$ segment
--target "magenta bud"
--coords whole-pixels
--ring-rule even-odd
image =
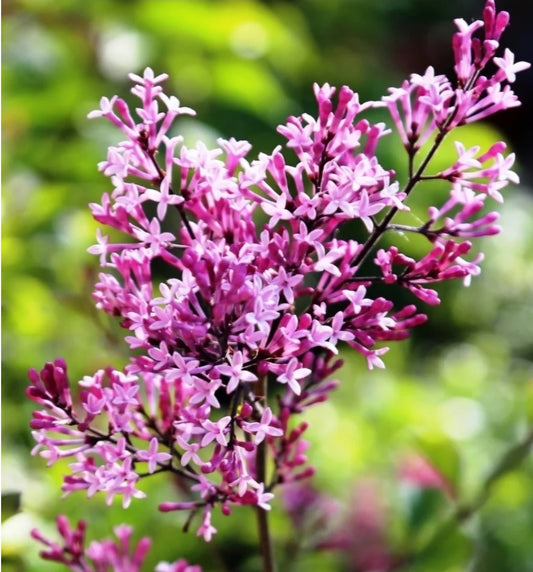
[[[229,505],[227,504],[223,504],[221,508],[221,511],[223,515],[228,516],[231,514],[231,509]]]
[[[251,405],[247,402],[243,403],[243,404],[241,408],[240,417],[245,418],[249,417],[253,412],[253,409]]]

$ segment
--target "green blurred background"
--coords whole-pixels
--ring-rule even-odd
[[[24,398],[26,371],[60,355],[68,361],[72,380],[110,364],[119,366],[128,360],[118,327],[94,310],[90,296],[98,262],[85,251],[94,241],[95,227],[86,206],[110,188],[95,166],[120,135],[104,122],[85,120],[102,95],[128,94],[127,72],[140,72],[147,65],[170,74],[167,90],[198,111],[197,118],[184,120],[178,125],[190,143],[200,138],[210,144],[219,136],[250,139],[256,152],[268,152],[283,140],[274,130],[289,114],[314,113],[312,82],[348,84],[365,99],[378,98],[412,72],[421,72],[430,64],[449,74],[453,66],[450,41],[453,17],[478,17],[481,1],[369,0],[278,2],[240,1],[3,1],[3,59],[3,262],[2,491],[15,493],[3,503],[2,566],[9,571],[56,570],[56,566],[40,562],[28,532],[34,525],[54,536],[53,519],[58,512],[90,520],[89,538],[111,536],[113,525],[123,521],[135,524],[137,537],[149,533],[155,540],[146,571],[157,561],[184,556],[208,570],[248,571],[260,570],[251,511],[238,510],[228,519],[217,514],[214,524],[220,531],[211,546],[181,530],[186,514],[157,514],[155,503],[173,496],[169,483],[155,478],[143,483],[150,499],[134,502],[128,511],[106,508],[101,498],[86,500],[82,494],[60,499],[61,465],[46,470],[43,461],[29,456],[33,444],[28,426],[33,405]],[[482,244],[486,257],[482,274],[467,290],[458,283],[441,288],[443,305],[428,310],[431,321],[408,341],[395,345],[387,356],[387,370],[367,372],[361,358],[345,351],[340,388],[330,402],[309,412],[310,461],[319,469],[313,484],[324,498],[335,498],[340,512],[325,522],[318,509],[310,510],[302,529],[294,530],[276,500],[272,514],[280,571],[367,571],[362,543],[400,558],[416,552],[419,558],[396,569],[431,572],[533,572],[533,464],[524,447],[507,460],[483,507],[461,526],[446,527],[456,506],[477,502],[488,476],[504,454],[526,438],[533,424],[533,207],[526,164],[532,165],[531,72],[515,88],[526,104],[491,123],[462,129],[455,136],[467,144],[485,147],[504,136],[518,154],[522,186],[509,190],[502,211],[503,234]],[[509,1],[498,5],[510,10],[513,26],[505,38],[522,59],[532,59],[530,7]],[[415,455],[422,456],[446,476],[456,499],[402,476],[402,466]],[[404,175],[405,166],[401,148],[392,136],[382,147],[381,162]],[[343,549],[326,549],[329,529],[341,526],[349,537]],[[442,200],[442,187],[426,188],[418,211],[423,217],[425,205]],[[449,145],[437,159],[447,166],[453,156]],[[22,493],[21,508],[15,515],[16,493]]]

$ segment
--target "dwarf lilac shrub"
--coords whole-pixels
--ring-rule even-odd
[[[125,140],[112,147],[99,167],[114,189],[90,208],[96,221],[125,235],[119,243],[99,229],[96,244],[88,250],[99,257],[101,271],[93,293],[98,308],[120,319],[132,357],[123,371],[109,367],[79,380],[79,405],[74,406],[65,362],[60,358],[31,373],[27,395],[43,409],[35,411],[31,425],[37,445],[33,451],[51,464],[68,457],[70,472],[64,477],[63,492],[104,493],[108,504],[120,496],[124,507],[146,495],[139,487],[140,480],[162,471],[178,479],[188,496],[170,498],[159,506],[161,512],[184,510],[202,514],[196,533],[208,542],[216,532],[210,518],[215,507],[228,516],[233,505],[249,505],[257,509],[265,571],[273,567],[266,515],[277,486],[309,478],[315,470],[307,464],[306,423],[297,419],[307,408],[326,400],[338,383],[329,377],[341,366],[338,347],[342,341],[363,356],[369,368],[382,368],[388,342],[402,340],[427,319],[416,304],[439,304],[435,283],[458,278],[466,283],[480,271],[481,254],[472,254],[472,238],[498,234],[498,214],[484,209],[489,200],[502,201],[501,188],[519,179],[512,170],[514,154],[505,155],[505,143],[497,142],[488,149],[468,148],[456,141],[457,161],[442,171],[430,172],[430,162],[445,137],[458,127],[520,104],[510,86],[517,72],[530,67],[507,50],[498,58],[499,39],[510,18],[487,0],[482,19],[469,24],[459,18],[453,41],[456,77],[453,82],[429,67],[423,75],[414,74],[380,101],[362,103],[350,87],[313,86],[319,113],[290,118],[277,129],[287,143],[252,160],[248,141],[218,139],[218,147],[210,150],[201,142],[191,149],[171,131],[175,118],[195,112],[162,90],[167,74],[130,75],[139,106],[133,111],[121,97],[104,98],[89,118],[105,118],[120,130]],[[42,555],[76,570],[139,570],[149,542],[143,538],[132,556],[126,556],[131,529],[116,528],[119,544],[104,540],[83,551],[84,522],[71,532],[62,516],[57,525],[66,545],[62,547],[34,533],[48,548]],[[377,158],[378,143],[392,131],[383,123],[372,123],[367,117],[375,107],[386,107],[405,149],[409,168],[408,180],[401,182]],[[413,227],[395,222],[396,213],[409,210],[410,196],[419,183],[429,179],[448,182],[450,196],[440,205],[430,207],[425,222]],[[417,234],[427,239],[426,253],[417,260],[402,252],[401,245],[383,246],[382,237],[399,232]],[[403,287],[412,293],[414,302],[403,307],[375,292],[377,287]],[[158,570],[197,570],[183,561],[159,565]],[[362,240],[345,237],[358,221]],[[119,569],[110,559],[114,553],[123,556]]]

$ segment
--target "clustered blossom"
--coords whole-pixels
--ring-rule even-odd
[[[469,25],[459,19],[453,42],[457,77],[454,83],[430,68],[422,75],[415,75],[380,101],[363,103],[349,87],[313,86],[319,114],[291,117],[277,130],[288,142],[250,160],[251,145],[245,141],[218,139],[218,147],[210,150],[201,142],[189,148],[172,132],[174,119],[194,112],[163,92],[166,74],[129,75],[140,103],[133,114],[123,98],[102,98],[100,109],[89,114],[89,118],[105,118],[120,130],[125,139],[111,148],[99,168],[110,180],[112,190],[90,207],[96,221],[125,235],[118,243],[100,230],[90,252],[100,257],[101,272],[93,294],[98,308],[120,319],[133,357],[122,372],[109,367],[79,381],[79,406],[74,407],[64,360],[48,363],[40,373],[32,369],[28,396],[43,407],[31,421],[38,453],[51,464],[62,457],[70,459],[70,474],[64,477],[63,491],[104,492],[109,503],[119,494],[124,505],[145,495],[138,487],[140,479],[161,471],[176,475],[192,496],[162,503],[160,511],[189,510],[203,514],[198,533],[208,542],[217,529],[211,524],[211,510],[218,505],[226,516],[234,505],[252,505],[268,511],[275,486],[300,480],[314,473],[306,463],[305,423],[294,418],[312,405],[324,401],[337,383],[329,378],[340,365],[338,344],[342,341],[364,357],[369,368],[382,368],[388,342],[402,339],[427,319],[414,302],[439,303],[438,293],[427,285],[458,278],[466,281],[478,274],[481,255],[471,256],[471,238],[497,234],[497,213],[484,211],[487,197],[501,201],[501,188],[518,178],[511,170],[515,155],[504,155],[505,145],[498,142],[487,151],[456,144],[458,160],[443,172],[428,173],[430,159],[446,135],[455,128],[519,104],[509,85],[528,64],[515,62],[507,49],[503,58],[494,57],[509,17],[488,0],[482,20]],[[406,149],[411,174],[402,188],[393,171],[382,166],[375,155],[380,139],[391,132],[384,123],[372,123],[367,117],[374,107],[385,105]],[[451,195],[442,206],[431,206],[425,223],[415,228],[393,223],[396,212],[409,210],[408,199],[416,186],[427,178],[449,181]],[[399,231],[416,233],[427,238],[427,253],[416,260],[396,246],[377,246],[383,236]],[[375,294],[375,285],[403,287],[413,293],[413,303],[399,308],[392,298]],[[481,74],[491,62],[498,68],[489,78]],[[419,158],[422,144],[432,142],[429,153]],[[356,221],[361,223],[356,238],[349,238]],[[272,468],[265,472],[264,456],[268,455]]]
[[[57,529],[62,539],[62,544],[47,539],[38,530],[32,529],[31,536],[47,547],[40,554],[41,558],[63,564],[75,572],[139,572],[151,545],[150,538],[142,537],[132,551],[130,547],[133,529],[125,525],[115,526],[114,531],[117,541],[106,539],[99,541],[92,541],[86,548],[85,543],[85,537],[87,526],[85,521],[79,521],[76,527],[72,529],[65,515],[59,515],[56,520]],[[185,560],[181,559],[172,563],[162,562],[156,566],[155,572],[201,572],[201,568],[197,566],[191,566]]]

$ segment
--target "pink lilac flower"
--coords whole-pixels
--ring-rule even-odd
[[[260,483],[256,491],[257,500],[256,503],[261,509],[269,511],[272,507],[267,503],[275,497],[272,493],[264,492],[264,483]]]
[[[277,381],[280,383],[286,383],[290,388],[297,395],[301,393],[301,387],[299,380],[307,377],[312,371],[308,368],[303,368],[299,367],[299,362],[296,358],[292,358],[283,368],[279,368],[282,373],[278,374]]]
[[[205,541],[209,543],[212,537],[217,531],[215,527],[211,523],[211,511],[209,506],[204,509],[204,515],[202,523],[197,532],[197,536],[202,536]]]
[[[498,233],[497,214],[485,207],[503,201],[502,189],[519,180],[513,169],[515,158],[500,141],[485,149],[456,143],[457,158],[439,173],[431,170],[431,159],[453,129],[520,104],[510,86],[518,73],[530,67],[507,50],[496,56],[509,16],[487,0],[481,20],[470,23],[458,19],[453,44],[456,77],[450,79],[431,68],[413,75],[377,102],[362,102],[348,86],[313,85],[318,113],[290,117],[278,129],[286,144],[251,158],[249,142],[220,138],[212,149],[201,142],[189,148],[180,135],[169,137],[176,118],[195,113],[163,90],[167,76],[147,68],[142,75],[131,74],[133,96],[140,101],[134,109],[121,97],[103,98],[89,117],[107,119],[125,139],[112,146],[98,167],[113,189],[90,207],[93,217],[110,232],[99,231],[90,252],[98,257],[101,269],[93,292],[97,308],[120,320],[132,357],[123,369],[106,368],[79,380],[79,405],[74,406],[65,362],[59,359],[29,373],[28,397],[38,405],[31,423],[36,446],[32,453],[41,455],[51,465],[66,457],[70,465],[62,486],[65,495],[83,489],[89,497],[101,492],[111,504],[118,495],[126,508],[133,499],[146,497],[138,483],[156,472],[172,474],[194,498],[161,502],[160,510],[204,511],[198,534],[208,542],[217,531],[211,523],[211,510],[219,505],[226,516],[232,505],[252,505],[268,511],[275,487],[309,478],[315,469],[307,464],[306,424],[295,420],[306,408],[325,401],[338,384],[330,378],[343,362],[337,357],[343,344],[357,351],[371,368],[383,368],[390,343],[404,338],[427,318],[418,306],[439,304],[438,283],[456,278],[468,282],[479,274],[482,254],[474,252],[474,239]],[[448,192],[417,227],[398,223],[396,215],[416,193],[419,182],[436,179],[448,185]],[[408,175],[404,182],[378,160],[379,144],[392,132],[384,122],[373,123],[369,112],[375,107],[385,107],[405,149]],[[415,255],[395,238],[397,232],[418,234],[426,247]],[[413,301],[399,305],[392,292],[397,285],[406,289]],[[273,468],[270,476],[264,469],[267,454]],[[352,234],[354,220],[360,229],[356,239]]]
[[[242,351],[237,351],[227,358],[230,364],[222,364],[215,367],[219,373],[230,378],[226,386],[226,393],[232,393],[241,382],[253,382],[258,379],[256,375],[249,371],[243,370],[244,364],[244,359]]]
[[[46,547],[40,554],[43,559],[61,564],[74,572],[139,572],[151,547],[151,540],[145,537],[140,539],[136,545],[132,544],[133,528],[126,525],[120,525],[113,528],[117,540],[105,539],[91,542],[87,548],[85,545],[86,521],[80,520],[75,528],[71,528],[67,519],[64,515],[59,515],[56,520],[57,529],[62,539],[62,544],[47,539],[36,529],[32,530],[31,536]],[[181,559],[173,563],[162,562],[156,565],[156,571],[175,572],[201,572],[201,568],[197,566],[191,566],[185,560]]]
[[[201,442],[201,446],[204,447],[215,440],[223,447],[227,446],[226,433],[227,433],[226,429],[231,420],[231,416],[225,416],[215,423],[209,420],[204,421],[203,425],[205,430],[205,433]]]
[[[172,458],[172,455],[162,452],[158,452],[158,443],[157,438],[153,437],[150,442],[148,451],[138,451],[137,456],[140,460],[148,463],[149,473],[153,473],[156,469],[157,465],[166,461]]]
[[[245,422],[243,424],[248,432],[256,434],[255,435],[254,441],[256,445],[262,442],[268,434],[269,435],[275,437],[279,437],[283,435],[283,430],[279,428],[273,427],[272,428],[271,423],[273,416],[271,409],[267,407],[263,412],[259,422]]]

